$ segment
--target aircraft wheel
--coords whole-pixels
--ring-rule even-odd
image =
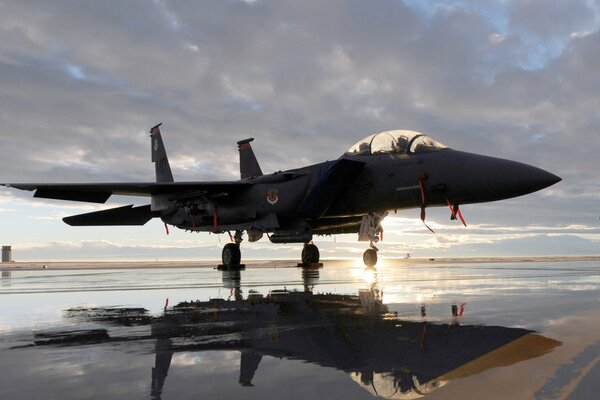
[[[228,267],[230,266],[239,265],[241,260],[241,253],[239,245],[233,243],[229,243],[224,246],[222,253],[222,261],[223,265]]]
[[[303,247],[301,258],[302,258],[302,263],[306,265],[312,264],[314,263],[318,263],[320,258],[320,254],[317,246],[313,244],[308,244]]]
[[[372,267],[376,265],[378,259],[376,250],[370,248],[365,251],[363,255],[363,260],[364,264],[368,267]]]

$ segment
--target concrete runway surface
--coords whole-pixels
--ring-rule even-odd
[[[175,263],[45,264],[0,266],[0,399],[199,399],[374,399],[410,399],[424,397],[431,399],[596,399],[600,390],[600,261],[593,259],[577,260],[546,260],[446,260],[429,261],[381,260],[376,269],[369,270],[355,261],[325,260],[322,268],[299,268],[292,262],[249,262],[244,270],[218,271],[207,263]]]

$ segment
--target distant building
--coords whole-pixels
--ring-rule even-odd
[[[12,247],[10,246],[2,246],[2,262],[5,263],[12,262]]]

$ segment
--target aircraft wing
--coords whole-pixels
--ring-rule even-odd
[[[169,182],[121,183],[72,183],[68,184],[56,183],[0,183],[3,186],[24,190],[35,191],[34,197],[41,198],[98,203],[105,203],[111,195],[139,196],[166,195],[173,194],[173,200],[177,200],[183,197],[208,196],[222,194],[235,194],[245,190],[253,184],[249,182],[231,181],[213,182]]]

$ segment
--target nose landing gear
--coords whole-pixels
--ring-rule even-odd
[[[377,255],[378,249],[375,245],[380,239],[382,237],[383,229],[381,225],[382,220],[387,216],[387,212],[381,213],[370,213],[362,217],[361,225],[359,229],[359,241],[369,241],[371,247],[365,251],[363,255],[363,261],[366,266],[370,268],[374,267],[376,264],[378,259]]]
[[[367,249],[363,254],[363,261],[366,266],[370,268],[374,267],[378,260],[377,252],[378,250],[371,242],[371,248]]]

